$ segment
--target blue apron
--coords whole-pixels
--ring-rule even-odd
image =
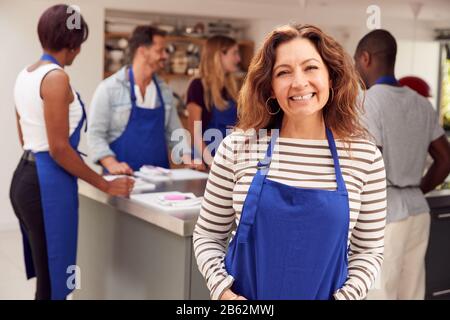
[[[260,161],[245,201],[239,225],[235,236],[231,242],[225,260],[225,265],[228,272],[235,280],[232,286],[234,292],[252,300],[257,299],[269,300],[276,299],[332,299],[332,295],[346,282],[348,272],[347,268],[349,213],[349,203],[347,190],[341,172],[336,148],[331,130],[326,129],[327,137],[333,158],[338,190],[332,191],[292,187],[266,178],[277,136],[273,135],[268,147],[265,159]]]
[[[125,162],[131,167],[133,171],[138,171],[142,165],[151,165],[169,168],[168,150],[165,137],[165,104],[157,81],[154,76],[152,80],[155,84],[160,104],[160,106],[153,109],[144,108],[137,106],[136,101],[134,75],[131,66],[128,73],[130,84],[131,111],[129,120],[125,130],[122,135],[110,144],[110,148],[115,154],[118,161]]]
[[[65,299],[73,290],[74,281],[68,281],[74,274],[69,267],[76,265],[76,260],[78,225],[78,191],[77,178],[69,173],[55,162],[48,152],[34,152],[40,189],[47,248],[49,273],[51,285],[51,299],[58,300]],[[27,235],[22,228],[24,242],[25,264],[28,279],[36,276]],[[69,138],[70,145],[77,150],[80,139],[81,129],[86,118],[86,114],[84,105],[77,92],[77,98],[80,102],[83,114],[75,130]],[[44,54],[40,60],[50,61],[59,65],[58,61],[52,56]]]
[[[236,102],[229,98],[227,108],[221,111],[214,105],[211,112],[211,117],[209,122],[205,130],[212,129],[216,129],[220,130],[222,139],[219,141],[214,140],[210,142],[207,146],[210,151],[212,156],[214,156],[216,151],[222,140],[227,135],[226,130],[235,126],[237,121],[237,107]],[[194,157],[200,155],[196,149],[193,153]]]
[[[222,137],[225,138],[227,134],[226,133],[227,128],[233,127],[236,125],[237,117],[237,107],[236,102],[231,99],[228,100],[228,104],[227,108],[221,111],[215,106],[213,105],[211,118],[208,124],[207,129],[213,128],[218,130],[222,133]]]

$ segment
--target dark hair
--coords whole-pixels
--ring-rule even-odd
[[[83,42],[87,40],[89,32],[87,24],[82,16],[68,5],[59,4],[61,5],[56,5],[49,8],[42,14],[39,20],[37,29],[40,42],[42,47],[45,49],[53,51],[59,51],[65,48],[70,49],[75,49],[80,47]],[[79,26],[74,26],[74,28],[70,28],[70,18],[75,14],[79,14]]]
[[[166,36],[166,32],[149,25],[144,26],[137,26],[134,30],[129,40],[129,49],[130,61],[133,59],[137,50],[141,46],[152,46],[153,42],[155,36],[162,36],[162,37]]]
[[[363,37],[358,43],[356,51],[356,55],[358,56],[364,51],[365,51],[372,55],[379,61],[385,65],[393,68],[395,64],[397,50],[397,46],[395,38],[386,30],[381,29],[377,29],[370,32]]]

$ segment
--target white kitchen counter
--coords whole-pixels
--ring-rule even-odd
[[[79,182],[79,234],[77,264],[80,268],[81,288],[74,291],[74,299],[209,299],[209,291],[198,269],[193,253],[192,236],[199,211],[167,213],[132,199],[109,196],[85,183]],[[206,180],[192,180],[190,181],[166,182],[158,184],[154,192],[176,191],[191,192],[198,196],[203,196]]]

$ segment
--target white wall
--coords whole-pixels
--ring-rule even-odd
[[[430,85],[432,96],[430,100],[435,108],[437,107],[437,95],[439,64],[439,43],[432,41],[423,41],[415,42],[407,40],[399,41],[398,52],[398,56],[396,66],[396,74],[399,78],[410,75],[418,75]]]
[[[335,8],[319,7],[304,9],[287,5],[258,4],[258,1],[222,0],[155,0],[151,1],[141,0],[98,0],[94,1],[79,0],[70,2],[78,6],[89,25],[90,31],[89,39],[83,46],[82,51],[72,67],[67,69],[73,85],[88,104],[96,87],[102,78],[104,12],[105,8],[126,10],[195,15],[200,16],[220,16],[232,18],[248,18],[251,22],[250,34],[257,46],[274,26],[291,22],[313,23],[321,26],[337,38],[352,55],[358,39],[368,31],[365,26],[366,17],[365,6],[356,7],[352,5]],[[0,118],[0,146],[1,150],[0,165],[0,229],[17,226],[16,221],[11,209],[8,194],[11,177],[21,153],[16,131],[13,101],[13,89],[15,77],[24,66],[37,60],[41,52],[37,36],[36,27],[39,16],[46,8],[62,1],[38,0],[0,0],[0,39],[1,43],[0,58],[0,98],[2,102],[2,112]],[[427,79],[435,91],[437,80],[437,45],[432,43],[432,24],[423,23],[418,25],[416,38],[422,42],[416,43],[415,65],[411,64],[412,56],[410,50],[412,37],[410,24],[412,20],[405,17],[400,20],[390,16],[382,19],[383,27],[390,29],[399,41],[398,76],[415,73]],[[80,149],[86,150],[84,139]],[[427,63],[418,62],[426,56]]]

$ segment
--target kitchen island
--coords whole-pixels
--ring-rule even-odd
[[[209,294],[203,278],[199,272],[193,255],[192,236],[199,210],[186,212],[167,213],[148,206],[132,199],[120,197],[112,197],[81,181],[79,181],[79,230],[77,263],[80,271],[80,288],[74,291],[73,299],[209,299]],[[198,196],[203,196],[206,179],[159,183],[153,192],[163,192],[170,191],[191,192]]]

